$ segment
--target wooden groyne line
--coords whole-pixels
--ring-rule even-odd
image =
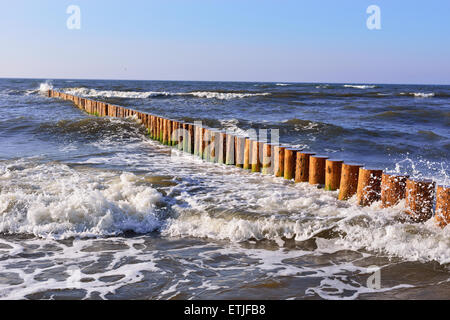
[[[299,182],[307,182],[313,185],[323,185],[325,190],[330,191],[339,190],[338,200],[347,200],[356,194],[358,205],[367,206],[376,201],[381,201],[381,206],[385,208],[397,205],[399,201],[405,199],[406,203],[406,213],[410,215],[414,221],[421,222],[426,221],[433,217],[433,207],[435,207],[434,218],[439,226],[444,227],[450,223],[450,186],[438,185],[432,180],[425,180],[413,179],[407,176],[389,174],[378,169],[365,167],[361,164],[345,163],[341,160],[330,159],[325,156],[288,147],[239,136],[205,127],[201,125],[169,119],[123,107],[72,95],[49,89],[48,96],[73,101],[78,108],[90,114],[102,117],[137,117],[146,128],[150,138],[177,149],[199,157],[207,161],[236,166],[248,170]]]

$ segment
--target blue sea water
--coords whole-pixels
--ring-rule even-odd
[[[377,203],[368,208],[357,207],[354,200],[339,202],[335,192],[326,192],[305,184],[298,184],[200,160],[172,150],[148,139],[142,126],[133,119],[98,118],[83,113],[70,102],[45,97],[45,90],[49,88],[179,120],[201,121],[208,126],[242,134],[251,129],[279,129],[281,143],[394,172],[433,179],[440,184],[449,184],[450,124],[450,86],[361,84],[138,81],[19,79],[0,79],[0,298],[195,298],[343,299],[348,298],[449,298],[450,240],[449,228],[439,229],[432,220],[418,224],[402,220],[404,204],[382,210]],[[374,266],[381,268],[381,288],[368,288],[366,282]]]

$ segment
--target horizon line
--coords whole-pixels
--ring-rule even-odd
[[[138,81],[173,82],[211,82],[248,83],[277,83],[300,84],[347,84],[382,85],[416,85],[445,86],[450,86],[450,82],[446,84],[447,83],[403,83],[387,82],[383,83],[379,82],[335,82],[307,81],[260,81],[238,80],[178,80],[170,79],[172,80],[150,79],[133,79],[97,78],[62,78],[54,77],[50,78],[44,77],[40,78],[32,77],[4,77],[0,76],[1,81],[2,80],[12,79],[16,80],[20,79],[27,80],[44,80],[48,81],[55,80],[67,80],[90,81]]]

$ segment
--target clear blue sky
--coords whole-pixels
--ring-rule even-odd
[[[415,1],[387,0],[307,0],[144,0],[140,1],[90,0],[15,0],[2,2],[0,10],[0,77],[186,80],[268,81],[328,82],[450,84],[450,0]],[[81,12],[81,30],[68,30],[66,9],[70,4],[79,5]],[[367,30],[367,7],[374,4],[381,8],[381,30]]]

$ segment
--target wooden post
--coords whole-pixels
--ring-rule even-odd
[[[381,192],[381,203],[382,201],[381,207],[385,208],[397,205],[399,201],[405,198],[406,190],[406,181],[408,178],[408,176],[392,175],[393,174],[382,173]]]
[[[274,153],[273,157],[274,165],[274,175],[277,177],[284,177],[284,165],[285,149],[288,147],[278,145],[274,145]]]
[[[444,227],[450,224],[450,186],[439,185],[437,188],[436,199],[436,205],[435,218],[437,222],[440,227]]]
[[[171,135],[171,145],[178,149],[180,149],[181,146],[182,148],[182,136],[180,136],[180,129],[179,131],[180,125],[181,125],[179,121],[173,120],[172,121],[172,126],[173,124]]]
[[[254,172],[260,172],[261,170],[261,160],[260,153],[262,150],[261,145],[263,145],[265,143],[254,140],[253,142],[252,140],[252,148],[251,155],[252,153],[251,162],[251,171]]]
[[[358,181],[357,196],[357,200],[359,205],[364,206],[369,206],[374,202],[380,200],[381,196],[381,184],[382,170],[369,168],[360,168],[359,171]]]
[[[216,130],[212,129],[210,130],[209,131],[209,146],[208,161],[213,163],[217,161],[216,156],[217,155],[216,150],[216,136],[218,133]]]
[[[202,158],[207,161],[209,161],[210,150],[211,146],[210,147],[211,135],[211,129],[204,129],[203,139],[204,141],[204,145],[203,149]]]
[[[200,127],[196,125],[194,125],[194,155],[197,156],[199,155],[199,142],[200,130],[199,132]]]
[[[179,121],[177,125],[176,138],[177,136],[177,149],[181,151],[185,150],[184,149],[186,135],[187,127],[187,123],[185,123],[181,121]]]
[[[285,149],[284,162],[284,179],[290,180],[295,179],[296,169],[296,156],[298,151],[301,151],[298,149],[291,148],[287,148]]]
[[[343,161],[341,160],[327,159],[326,162],[325,184],[325,190],[330,191],[334,191],[338,189],[339,189],[340,185],[341,177],[341,173]]]
[[[186,152],[192,154],[194,153],[194,131],[195,127],[193,124],[189,123],[188,126],[188,133],[187,142],[188,140],[187,148]]]
[[[244,158],[243,169],[250,170],[251,170],[251,166],[252,158],[251,154],[252,146],[252,140],[248,138],[246,138],[245,143],[244,154]]]
[[[263,174],[268,175],[273,174],[273,151],[274,145],[270,143],[264,143],[263,148],[262,170],[261,171]]]
[[[163,118],[163,139],[162,143],[165,145],[167,145],[169,141],[169,129],[170,131],[169,124],[169,120]]]
[[[225,164],[227,159],[226,154],[227,156],[227,137],[228,135],[224,132],[218,132],[218,134],[216,137],[216,148],[217,162],[221,164]]]
[[[182,133],[182,137],[181,150],[185,152],[187,152],[188,141],[189,137],[189,124],[185,122],[184,121],[181,125]]]
[[[205,139],[207,139],[207,129],[203,127],[201,129],[201,133],[200,137],[201,137],[199,153],[199,157],[204,159],[205,155],[206,147],[207,147]]]
[[[427,220],[432,217],[432,210],[434,202],[435,190],[436,184],[431,180],[427,180],[407,179],[406,184],[406,213],[412,216],[413,220],[418,222],[422,222]]]
[[[341,178],[339,190],[339,194],[338,199],[341,200],[347,200],[357,193],[358,183],[359,169],[364,166],[362,164],[348,163],[343,163],[341,173]]]
[[[228,165],[234,165],[235,163],[235,136],[231,134],[226,134],[226,142],[225,140],[226,146],[226,150],[225,152],[226,156],[225,163]]]
[[[161,117],[157,117],[157,137],[156,139],[161,142],[162,142],[163,132],[162,130],[163,128],[162,118]]]
[[[246,138],[244,137],[237,137],[237,136],[234,138],[235,142],[235,158],[236,166],[242,168],[243,168],[244,160],[245,148]]]
[[[309,175],[310,157],[316,154],[312,152],[308,152],[298,151],[296,157],[295,181],[296,183],[305,182],[309,182]]]
[[[309,183],[313,185],[324,185],[325,183],[325,171],[326,161],[328,158],[327,156],[315,155],[310,157],[309,179]]]

